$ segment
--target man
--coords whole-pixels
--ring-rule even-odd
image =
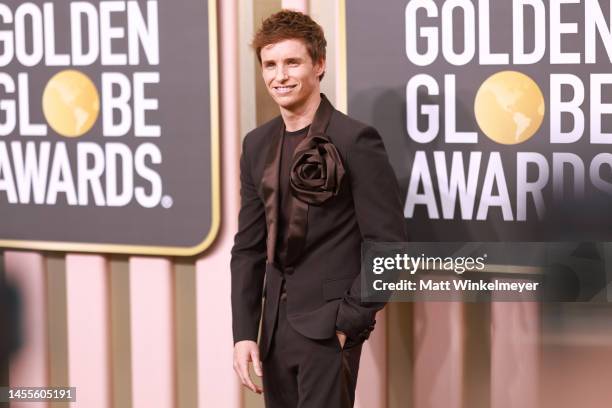
[[[325,72],[325,39],[321,27],[308,16],[298,12],[283,10],[266,19],[254,37],[253,46],[261,64],[263,79],[268,91],[280,109],[280,116],[250,132],[244,140],[241,161],[241,207],[231,262],[234,351],[234,367],[243,384],[255,392],[263,392],[267,408],[332,408],[353,406],[361,348],[374,326],[376,313],[385,303],[364,303],[360,301],[360,250],[362,241],[405,241],[404,222],[399,190],[380,137],[375,130],[336,111],[320,91],[320,82]],[[258,376],[263,376],[263,390],[253,383],[249,375],[249,362]],[[256,342],[261,317],[262,331],[258,349]],[[262,317],[262,295],[265,299]]]

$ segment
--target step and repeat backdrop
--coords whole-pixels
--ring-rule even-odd
[[[345,1],[348,113],[380,129],[405,197],[404,212],[412,240],[609,240],[612,212],[606,210],[612,202],[612,64],[612,36],[609,1],[477,0],[397,0],[380,7],[366,0]],[[191,0],[175,8],[168,2],[148,1],[0,2],[0,247],[189,255],[203,251],[214,239],[220,218],[215,36],[206,2]]]
[[[215,15],[209,16],[207,1],[188,0],[176,8],[172,2],[150,1],[67,1],[0,2],[0,243],[2,247],[177,255],[191,255],[202,251],[213,241],[219,225],[219,147],[217,102]]]
[[[384,7],[367,0],[346,1],[348,114],[375,126],[381,133],[405,197],[405,217],[413,241],[558,240],[610,240],[612,231],[612,148],[612,42],[610,2],[593,0],[571,1],[517,0],[510,1],[468,0],[436,0],[388,1]]]

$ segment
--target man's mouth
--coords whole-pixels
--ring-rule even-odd
[[[277,86],[273,87],[277,94],[284,94],[290,92],[292,89],[296,87],[296,85],[286,85],[284,86]]]

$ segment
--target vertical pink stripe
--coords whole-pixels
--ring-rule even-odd
[[[281,4],[283,9],[290,9],[300,11],[304,13],[308,13],[308,1],[306,0],[282,0]]]
[[[11,361],[9,374],[11,387],[24,386],[44,386],[49,384],[48,352],[46,275],[43,256],[39,253],[29,252],[6,251],[3,256],[8,279],[18,286],[22,300],[23,316],[24,343],[18,354]],[[48,408],[49,404],[42,402],[38,403],[12,403],[10,407],[19,408]]]
[[[173,279],[172,264],[168,259],[158,258],[131,257],[129,262],[130,268],[130,298],[133,408],[143,408],[158,407],[171,408],[175,406],[175,373],[174,332]]]
[[[387,360],[386,311],[384,310],[377,314],[376,321],[377,319],[376,328],[368,340],[363,347],[357,385],[355,408],[387,408]]]
[[[198,361],[198,395],[199,407],[206,408],[213,407],[236,408],[241,407],[241,398],[240,385],[232,367],[233,347],[231,319],[230,289],[229,272],[229,252],[231,247],[227,241],[219,245],[218,251],[197,262],[197,321]]]
[[[496,302],[492,304],[491,318],[492,322],[491,341],[491,408],[510,408],[514,407],[529,408],[535,408],[539,406],[538,398],[539,356],[538,348],[539,324],[539,305],[534,302],[519,302],[515,303]]]
[[[239,116],[238,68],[237,33],[236,26],[238,19],[237,2],[233,0],[218,3],[220,20],[218,26],[220,31],[219,64],[223,68],[220,85],[222,144],[221,148],[222,200],[223,206],[221,227],[213,251],[205,254],[196,264],[197,271],[196,280],[198,363],[198,405],[203,408],[215,407],[234,408],[242,407],[241,388],[232,367],[233,345],[231,323],[230,280],[229,262],[239,205],[239,178],[238,161],[240,153]]]
[[[66,259],[66,280],[68,344],[68,365],[69,385],[77,388],[77,399],[79,406],[91,408],[107,408],[111,406],[110,365],[109,283],[106,258],[99,255],[89,255],[67,254]]]
[[[463,395],[462,391],[464,362],[463,358],[464,350],[464,332],[463,307],[461,303],[455,302],[424,302],[415,304],[415,329],[414,408],[461,408]]]

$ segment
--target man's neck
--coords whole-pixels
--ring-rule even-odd
[[[283,120],[287,131],[296,131],[302,129],[311,124],[321,101],[321,95],[316,91],[303,105],[296,109],[292,110],[286,109],[281,107],[280,109]]]

